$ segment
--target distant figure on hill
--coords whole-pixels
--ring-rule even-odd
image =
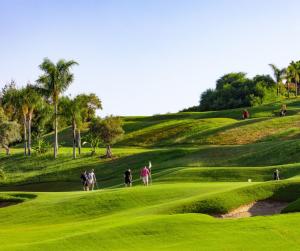
[[[129,169],[125,171],[124,176],[124,181],[125,187],[131,187],[132,185],[132,174],[131,169]]]
[[[243,116],[242,114],[243,119],[248,119],[250,115],[247,109],[244,109],[243,112]]]
[[[88,186],[88,190],[92,190],[93,192],[94,188],[94,187],[96,183],[96,177],[94,171],[94,169],[92,169],[88,174],[88,181],[87,179]]]
[[[145,165],[145,167],[141,169],[140,176],[143,182],[144,186],[148,186],[149,181],[149,177],[150,173],[147,167]]]
[[[287,107],[286,104],[282,104],[280,112],[280,116],[285,116],[287,111]]]
[[[87,171],[85,171],[81,174],[80,178],[82,182],[83,188],[84,191],[88,191],[88,184],[87,182],[88,178]]]
[[[273,179],[276,180],[280,180],[279,170],[277,169],[276,169],[273,174]]]

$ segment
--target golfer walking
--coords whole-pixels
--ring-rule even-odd
[[[146,166],[142,168],[140,174],[140,178],[142,179],[144,186],[148,186],[149,182],[149,177],[150,173],[147,167]]]

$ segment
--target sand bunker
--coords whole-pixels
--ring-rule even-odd
[[[244,205],[230,212],[225,214],[215,215],[214,216],[218,218],[242,218],[255,216],[259,216],[270,215],[279,214],[289,203],[285,202],[273,201],[269,200],[265,200],[263,201],[259,201],[251,203],[247,205]]]

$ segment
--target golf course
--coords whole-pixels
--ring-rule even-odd
[[[207,112],[186,112],[153,116],[123,117],[124,136],[112,146],[113,158],[98,158],[106,152],[104,148],[99,147],[93,156],[89,146],[83,147],[80,155],[76,159],[72,159],[72,131],[70,126],[58,131],[58,137],[61,143],[58,157],[54,160],[52,152],[39,155],[34,153],[29,157],[24,155],[22,145],[12,146],[10,155],[1,152],[0,165],[6,177],[1,180],[0,193],[0,250],[183,250],[299,250],[300,220],[300,99],[293,98],[285,102],[288,108],[287,115],[283,117],[278,116],[281,104],[277,102],[249,108],[250,118],[246,120],[241,119],[241,109],[235,109]],[[266,201],[284,203],[283,209],[275,214],[249,217],[221,218],[224,214],[258,201]],[[98,187],[93,191],[83,191],[80,179],[81,171],[95,169]],[[144,188],[139,177],[139,170],[152,161],[152,184]],[[125,188],[123,182],[124,171],[129,168],[133,171],[133,186]],[[281,181],[273,181],[273,171],[279,169]],[[46,140],[52,141],[53,133],[44,136]],[[87,130],[82,130],[83,137]]]
[[[248,1],[228,0],[39,0],[0,0],[0,170],[0,251],[300,251],[300,59],[299,0]]]

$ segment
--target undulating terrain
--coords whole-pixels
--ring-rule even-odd
[[[99,159],[105,148],[98,149],[96,155],[91,156],[89,147],[83,148],[82,154],[76,159],[72,159],[72,138],[70,127],[60,131],[59,138],[61,145],[58,159],[54,160],[51,152],[43,155],[23,156],[22,146],[14,146],[9,157],[1,153],[0,166],[4,171],[6,177],[0,184],[0,236],[0,250],[192,250],[299,250],[300,217],[300,110],[300,100],[294,99],[287,102],[288,111],[286,117],[279,117],[280,102],[249,109],[251,117],[247,120],[241,120],[241,109],[210,112],[200,112],[159,115],[148,117],[124,117],[125,136],[113,147],[114,159]],[[266,199],[288,203],[281,214],[237,219],[221,219],[211,216],[228,212],[242,205]],[[95,169],[100,189],[92,192],[81,191],[80,172]],[[139,169],[146,164],[152,161],[153,183],[148,187],[142,187],[139,178]],[[123,188],[123,173],[128,167],[133,170],[134,182],[132,188]],[[281,181],[272,181],[273,172],[276,168],[280,170]],[[51,142],[53,136],[49,134],[45,138]]]

